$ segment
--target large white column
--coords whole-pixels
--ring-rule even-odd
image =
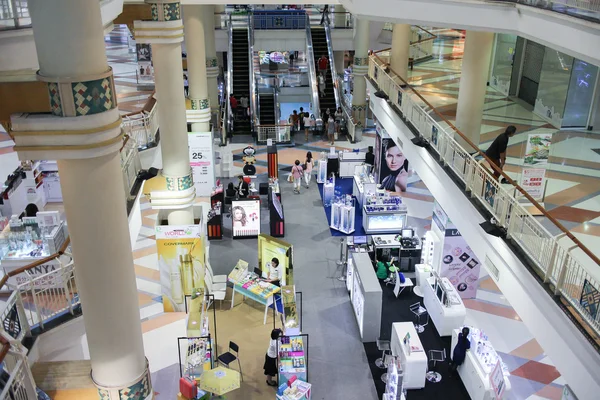
[[[487,87],[487,81],[492,51],[494,34],[490,32],[467,31],[466,36],[463,59],[456,116],[456,127],[478,146],[480,141],[481,125]],[[457,137],[457,140],[469,151],[475,151],[465,141]]]
[[[195,197],[195,191],[189,162],[186,111],[184,92],[181,49],[184,33],[179,2],[172,0],[146,0],[152,7],[152,21],[134,21],[136,43],[148,43],[152,45],[153,60],[155,72],[155,82],[161,137],[160,141],[163,165],[162,174],[146,182],[145,189],[149,191],[152,206],[156,208],[168,209],[168,225],[189,225],[194,223],[192,208]]]
[[[346,13],[347,11],[342,4],[336,4],[333,9],[334,13],[334,28],[346,28],[346,25],[348,16]]]
[[[408,81],[408,66],[411,35],[411,26],[408,24],[394,24],[392,36],[392,48],[390,60],[390,66],[399,76]]]
[[[210,5],[204,5],[203,17],[205,20],[203,25],[204,27],[205,51],[206,63],[206,73],[208,88],[208,96],[210,101],[211,113],[218,113],[219,109],[218,84],[218,79],[219,69],[216,51],[215,32],[215,20],[210,15],[214,15],[216,6]]]
[[[352,112],[353,116],[357,123],[357,128],[364,129],[366,113],[366,85],[365,76],[368,71],[368,56],[369,34],[369,21],[362,18],[355,18],[354,45],[355,52],[353,64],[353,83]]]
[[[218,29],[224,28],[224,26],[222,26],[222,17],[221,13],[224,13],[226,10],[226,6],[223,4],[218,4],[214,6],[214,13],[219,13],[214,15],[214,26]]]
[[[343,78],[344,70],[345,55],[345,51],[334,51],[334,60],[335,64],[336,72],[339,76]]]
[[[187,52],[187,61],[189,89],[189,96],[191,103],[191,110],[187,110],[187,121],[192,123],[192,131],[197,132],[208,132],[210,129],[210,104],[208,96],[206,69],[205,44],[205,28],[204,24],[208,19],[203,17],[206,6],[198,5],[188,5],[183,7],[184,27],[186,48]],[[209,21],[214,21],[211,13]]]
[[[140,400],[154,397],[144,352],[135,278],[119,152],[123,142],[112,71],[108,65],[104,45],[100,3],[96,0],[65,0],[61,1],[29,0],[29,6],[39,63],[38,80],[47,82],[53,115],[14,115],[11,120],[19,159],[57,159],[66,216],[70,233],[78,293],[81,301],[92,368],[91,376],[98,387],[100,399],[119,400],[122,391],[139,393],[129,399]]]

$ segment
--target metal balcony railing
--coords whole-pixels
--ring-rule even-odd
[[[426,139],[445,165],[460,179],[471,196],[493,216],[499,226],[506,231],[507,237],[527,255],[533,265],[535,271],[549,288],[568,307],[562,307],[565,312],[576,314],[572,319],[586,331],[590,342],[599,350],[600,344],[595,340],[600,334],[600,313],[593,313],[583,303],[584,294],[600,288],[600,283],[589,269],[600,267],[600,259],[585,246],[551,215],[522,188],[490,161],[484,153],[440,113],[402,77],[398,76],[384,59],[390,55],[385,50],[370,56],[368,77],[387,94],[392,105],[401,111],[402,117],[413,125],[420,135]],[[551,223],[562,233],[557,236],[552,234],[516,198],[517,193],[524,197]],[[502,185],[495,179],[491,170],[474,157],[483,157],[493,170],[500,173],[511,185]],[[467,150],[458,143],[455,137],[459,137],[471,147]]]
[[[600,23],[600,0],[491,0],[504,3],[514,3],[551,11],[594,22]]]

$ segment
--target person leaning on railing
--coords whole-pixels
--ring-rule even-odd
[[[500,172],[503,168],[506,162],[506,152],[508,144],[509,138],[515,135],[516,131],[516,126],[511,125],[506,128],[505,132],[496,137],[496,138],[485,152],[485,153],[498,168],[500,170],[494,170],[493,174],[496,179],[500,178],[501,173]],[[503,177],[502,183],[507,183]]]

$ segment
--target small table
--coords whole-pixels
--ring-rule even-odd
[[[269,306],[274,303],[274,295],[282,290],[277,286],[258,278],[252,279],[245,279],[241,281],[235,281],[229,277],[227,280],[233,284],[233,290],[231,304],[231,308],[233,308],[235,295],[236,292],[257,302],[265,305],[264,324],[266,324],[267,314]],[[277,312],[276,304],[275,307],[275,311]]]

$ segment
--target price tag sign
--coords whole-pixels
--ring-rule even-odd
[[[192,132],[188,134],[189,153],[190,165],[192,169],[193,181],[196,188],[197,195],[202,196],[210,196],[213,187],[215,183],[214,164],[213,156],[212,135],[210,132]]]
[[[492,387],[494,394],[494,398],[497,400],[501,400],[503,396],[505,389],[505,382],[500,360],[498,360],[495,366],[490,375],[490,383]]]

